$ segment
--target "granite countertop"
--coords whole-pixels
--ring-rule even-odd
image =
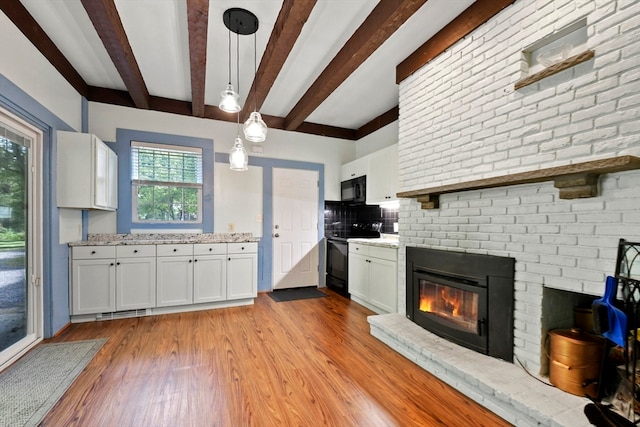
[[[397,240],[388,238],[350,238],[347,240],[349,244],[350,243],[364,244],[366,245],[383,247],[395,249],[399,249],[399,243]]]
[[[192,234],[170,233],[155,233],[151,234],[89,234],[87,240],[67,243],[70,246],[98,246],[103,245],[107,246],[128,245],[153,244],[172,244],[195,243],[227,243],[258,242],[261,238],[252,236],[252,233],[204,233]]]

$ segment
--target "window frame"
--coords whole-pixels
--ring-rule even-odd
[[[116,141],[114,149],[118,155],[118,165],[120,172],[118,176],[118,209],[116,213],[116,232],[122,234],[135,232],[152,233],[157,232],[168,233],[183,232],[202,233],[212,233],[214,229],[214,160],[215,156],[213,139],[208,138],[153,132],[122,128],[116,128]],[[131,141],[137,141],[186,147],[195,147],[202,148],[203,174],[202,212],[201,223],[132,223],[131,204],[132,199],[131,190],[131,160],[130,145]]]
[[[130,162],[131,166],[129,171],[131,192],[131,223],[136,226],[143,224],[163,224],[167,225],[182,224],[201,224],[203,211],[203,191],[204,183],[203,172],[204,166],[203,153],[203,149],[199,147],[195,147],[165,144],[152,143],[132,140],[130,144]],[[172,151],[187,153],[197,153],[200,159],[199,183],[189,183],[184,181],[143,180],[134,178],[134,166],[133,157],[134,147],[144,147],[167,152]],[[138,216],[138,188],[143,185],[159,187],[179,188],[183,190],[187,188],[197,188],[198,192],[197,209],[197,220],[162,220],[156,219],[140,220]]]

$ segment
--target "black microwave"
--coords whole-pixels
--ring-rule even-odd
[[[344,202],[356,204],[364,204],[366,201],[366,176],[363,176],[341,182],[341,201]]]

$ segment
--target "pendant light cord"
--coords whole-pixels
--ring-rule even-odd
[[[229,85],[231,85],[231,60],[232,62],[231,53],[231,31],[229,27],[228,32],[228,58],[229,56],[228,65],[229,66],[228,75]]]
[[[254,80],[253,84],[254,88],[254,111],[257,111],[257,40],[257,32],[258,31],[254,32]],[[257,22],[256,24],[256,29],[257,27]]]
[[[239,25],[240,25],[238,21],[237,20],[236,35],[236,55],[237,65],[236,69],[237,79],[237,92],[238,96],[240,93],[239,78]],[[237,132],[239,136],[240,130],[239,119],[240,115],[240,111],[238,111],[237,116]]]

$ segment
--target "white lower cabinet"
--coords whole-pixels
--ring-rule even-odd
[[[257,242],[240,243],[216,243],[180,244],[73,246],[71,261],[71,314],[75,316],[159,307],[177,307],[203,303],[211,303],[255,298],[257,294]]]
[[[228,250],[227,283],[227,299],[231,300],[235,299],[254,298],[257,296],[257,243],[228,243]]]
[[[113,246],[90,246],[76,247],[72,248],[71,277],[71,315],[94,314],[125,310],[150,308],[155,306],[155,245],[132,245],[120,248]]]
[[[198,303],[224,301],[227,299],[227,243],[219,244],[194,244],[193,288],[193,302]]]
[[[157,306],[162,307],[192,304],[193,300],[193,244],[177,244],[175,245],[157,245],[157,265],[156,296]]]
[[[397,249],[354,243],[349,243],[349,271],[348,276],[349,292],[353,300],[369,308],[378,313],[397,313]]]

